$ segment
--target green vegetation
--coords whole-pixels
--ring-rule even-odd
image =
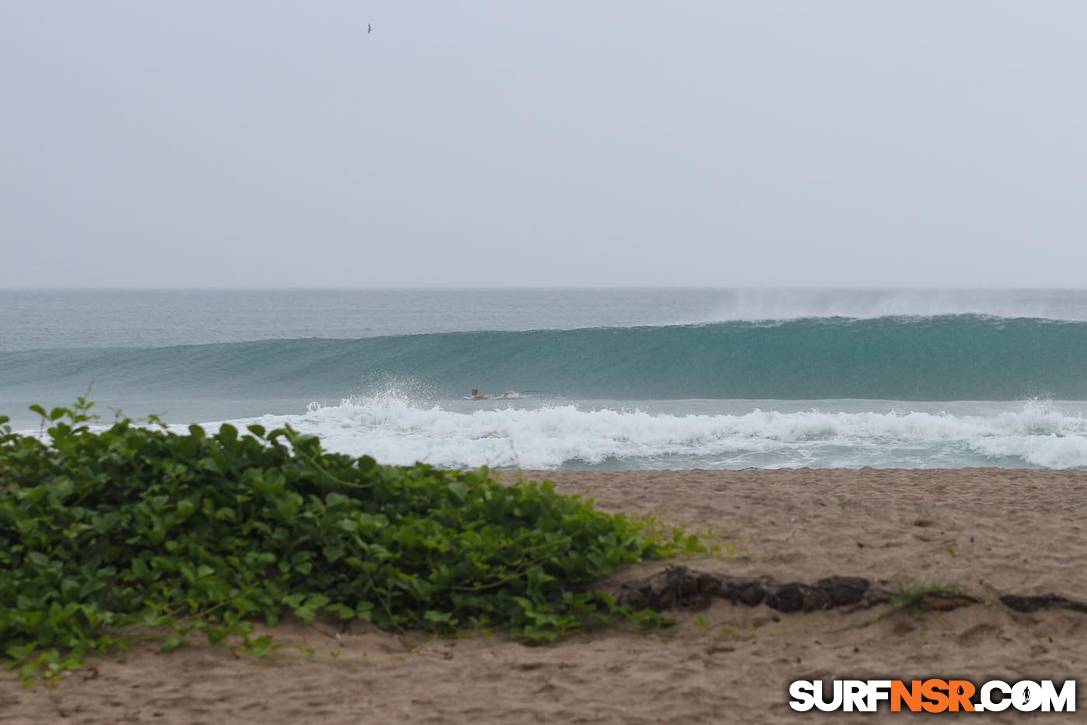
[[[890,603],[895,609],[915,610],[926,609],[939,609],[939,606],[925,606],[931,598],[958,599],[973,599],[962,588],[957,585],[949,583],[925,582],[910,580],[902,580],[897,583]]]
[[[0,651],[26,678],[78,667],[86,654],[120,647],[137,627],[161,635],[164,651],[178,647],[189,633],[200,632],[215,644],[232,637],[241,650],[262,654],[275,646],[267,637],[254,637],[253,622],[273,624],[290,614],[309,622],[317,616],[369,621],[383,628],[449,632],[462,627],[504,627],[515,637],[533,641],[549,640],[586,623],[628,614],[606,594],[589,590],[589,585],[627,563],[701,548],[693,536],[655,534],[643,522],[594,510],[590,502],[556,493],[548,483],[499,484],[487,471],[442,471],[423,464],[397,468],[323,450],[318,439],[284,428],[268,431],[254,424],[245,434],[226,424],[214,435],[194,425],[180,435],[153,419],[145,426],[121,417],[110,426],[96,425],[88,402],[81,398],[72,409],[34,410],[43,417],[44,437],[18,435],[0,416]]]

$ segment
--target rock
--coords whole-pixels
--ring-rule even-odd
[[[831,607],[831,598],[825,590],[798,582],[792,582],[783,585],[770,592],[766,600],[766,604],[773,609],[786,613],[801,611],[808,612]]]
[[[856,604],[862,601],[870,585],[868,580],[860,577],[852,577],[834,576],[821,579],[816,582],[816,587],[826,592],[829,597],[832,606],[840,606]]]
[[[949,611],[977,603],[981,600],[969,595],[953,592],[932,591],[922,594],[917,601],[917,605],[920,609],[932,611]]]
[[[693,571],[684,566],[672,566],[659,573],[641,580],[622,583],[618,599],[619,603],[637,608],[647,608],[659,611],[666,609],[703,609],[709,605],[713,596],[720,594],[723,584],[718,576],[707,573]]]
[[[741,603],[750,606],[755,606],[762,603],[766,599],[767,593],[766,586],[761,582],[754,580],[747,580],[735,588],[735,597],[732,601]]]
[[[713,598],[723,598],[735,604],[754,606],[764,603],[780,612],[808,611],[862,603],[873,590],[865,578],[836,576],[822,579],[814,587],[797,581],[778,585],[768,578],[733,577],[692,570],[685,566],[673,566],[643,579],[626,582],[621,585],[618,599],[620,603],[637,609],[648,608],[657,611],[668,609],[702,609],[709,606]],[[885,598],[872,598],[874,604],[889,600],[889,595]]]
[[[893,593],[887,590],[877,587],[869,587],[864,594],[863,600],[859,606],[866,607],[871,607],[891,602],[894,597]]]
[[[764,604],[782,613],[807,612],[844,606],[871,607],[892,602],[896,595],[860,577],[833,576],[818,580],[814,586],[797,581],[779,584],[769,577],[734,577],[689,569],[685,566],[671,566],[648,577],[621,583],[617,598],[620,604],[636,609],[651,609],[655,611],[670,609],[700,610],[708,607],[715,597],[748,606]],[[1015,611],[1028,612],[1057,608],[1087,613],[1087,602],[1052,594],[1028,596],[1009,594],[999,597],[1002,604]],[[957,592],[934,590],[921,593],[912,603],[917,608],[930,611],[949,611],[981,602],[972,595]]]
[[[1020,595],[1008,594],[1000,597],[1001,603],[1011,609],[1021,612],[1034,612],[1044,609],[1062,608],[1082,612],[1087,612],[1087,603],[1071,599],[1051,593],[1043,595]]]

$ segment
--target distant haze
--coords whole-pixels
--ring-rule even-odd
[[[970,1],[594,2],[116,1],[9,1],[0,4],[0,287],[176,287],[589,286],[593,285],[1083,287],[1087,265],[1087,43],[1087,3]]]

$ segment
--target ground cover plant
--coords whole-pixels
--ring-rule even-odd
[[[587,586],[624,564],[698,548],[698,542],[677,532],[664,537],[631,518],[601,512],[576,497],[556,493],[548,483],[499,484],[488,471],[448,471],[421,464],[401,468],[323,450],[319,440],[284,427],[269,431],[256,424],[241,432],[229,424],[212,433],[194,425],[179,433],[153,420],[141,426],[124,417],[107,426],[97,422],[86,399],[71,408],[33,409],[43,417],[42,435],[19,435],[0,417],[0,653],[26,678],[78,667],[86,654],[120,647],[135,627],[160,634],[164,651],[173,649],[194,631],[259,654],[275,645],[266,637],[253,636],[254,621],[272,624],[291,614],[308,621],[318,616],[370,621],[383,628],[449,632],[462,627],[502,627],[526,641],[549,640],[589,621],[629,614],[610,597]]]

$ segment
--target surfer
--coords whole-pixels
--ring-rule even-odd
[[[473,388],[469,397],[474,400],[485,400],[489,397],[483,394],[482,394],[478,388]]]

